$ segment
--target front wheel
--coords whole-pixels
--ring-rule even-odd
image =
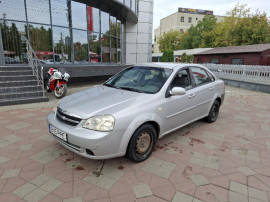
[[[212,106],[210,110],[209,114],[206,118],[206,121],[210,123],[215,122],[217,120],[219,112],[220,105],[219,101],[215,100],[215,101]]]
[[[56,98],[60,99],[64,97],[66,95],[67,91],[67,85],[65,84],[61,84],[61,86],[55,88],[55,89],[54,93]]]
[[[131,138],[127,149],[127,153],[126,154],[129,159],[135,162],[141,162],[147,159],[151,154],[155,146],[157,139],[157,133],[155,129],[152,125],[148,124],[145,124],[138,128],[135,132]]]

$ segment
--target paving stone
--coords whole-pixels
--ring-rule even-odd
[[[5,124],[9,123],[9,120],[0,120],[0,124]]]
[[[255,161],[256,162],[260,162],[261,161],[259,157],[251,155],[246,155],[246,160]]]
[[[2,140],[0,143],[0,148],[3,148],[8,146],[14,143],[4,140],[0,139]]]
[[[45,135],[43,136],[39,136],[39,139],[44,140],[49,142],[53,142],[54,140],[54,138],[50,135]]]
[[[193,175],[190,177],[193,182],[198,186],[202,186],[205,185],[210,184],[209,181],[207,181],[203,175],[199,174],[200,175]]]
[[[248,176],[255,175],[256,173],[254,171],[247,167],[238,167],[240,168],[236,168],[245,175]]]
[[[100,166],[93,172],[84,178],[83,181],[93,184],[101,188],[108,190],[124,175],[124,172],[106,165],[104,165],[102,170],[100,174],[95,174],[100,172],[102,166]]]
[[[41,131],[41,129],[33,129],[29,130],[29,133],[40,133]]]
[[[264,201],[268,201],[268,199],[267,192],[260,190],[250,187],[248,187],[249,197],[250,197]]]
[[[64,152],[64,150],[63,149],[59,149],[55,147],[52,147],[42,151],[35,154],[30,157],[29,158],[38,162],[42,164],[46,164],[54,160],[55,159],[59,158]]]
[[[177,191],[176,192],[173,198],[172,202],[193,202],[193,197],[184,193]]]
[[[151,190],[147,184],[138,184],[140,185],[133,186],[133,190],[135,194],[137,199],[139,198],[143,198],[146,197],[151,196],[153,195]]]
[[[52,192],[53,191],[62,184],[62,182],[55,179],[51,179],[48,181],[40,187],[42,189],[48,192]]]
[[[214,156],[207,155],[204,165],[206,167],[218,170],[219,168],[219,161],[220,161],[218,157],[214,157]]]
[[[10,125],[4,126],[7,128],[15,131],[18,130],[31,126],[31,124],[23,122],[18,122],[18,123]]]
[[[237,139],[237,141],[243,144],[250,144],[250,141],[243,139]]]
[[[66,164],[66,169],[70,169],[75,168],[79,166],[81,166],[81,162],[77,160],[72,160],[74,161],[68,161]]]
[[[18,118],[25,119],[26,119],[36,116],[36,114],[31,113],[28,113],[18,116]]]
[[[259,124],[261,128],[261,130],[268,131],[270,132],[270,125],[268,124],[261,123]]]
[[[9,161],[9,159],[5,157],[1,156],[0,157],[0,165],[8,161]]]
[[[270,142],[266,142],[267,150],[270,150]]]
[[[232,202],[249,202],[248,199],[248,197],[239,193],[231,191],[229,191],[229,201]]]
[[[14,135],[8,135],[10,136],[6,136],[1,139],[3,139],[10,142],[14,143],[19,141],[23,139],[22,138]]]
[[[257,199],[249,197],[248,202],[264,202],[264,201]]]
[[[33,145],[31,144],[27,145],[22,145],[20,148],[20,150],[27,151],[27,150],[31,150]]]
[[[36,189],[38,188],[34,185],[30,183],[27,183],[23,185],[18,188],[12,192],[14,194],[21,198],[23,198],[30,193]]]
[[[45,175],[47,174],[42,174],[36,177],[30,181],[31,183],[37,186],[40,186],[46,183],[53,178],[50,178],[52,177]]]
[[[152,158],[148,160],[143,167],[142,170],[156,175],[167,179],[169,178],[173,170],[175,169],[176,165],[172,163],[158,159],[154,158]]]
[[[217,147],[209,143],[205,143],[204,146],[208,149],[216,149]]]
[[[64,199],[63,202],[82,202],[83,201],[82,197],[79,196],[77,197],[66,199]]]
[[[175,154],[180,153],[178,151],[172,148],[169,148],[165,150],[168,154]]]
[[[239,157],[240,158],[245,159],[247,151],[246,149],[232,149],[231,151],[231,155],[235,157]]]
[[[232,191],[242,194],[247,196],[248,195],[248,191],[247,186],[233,181],[230,181],[230,185],[229,189]]]
[[[32,192],[24,197],[24,201],[25,200],[29,202],[37,202],[39,201],[49,194],[49,193],[39,188],[36,189]]]
[[[204,166],[205,159],[197,158],[193,156],[192,156],[189,162],[193,164],[198,164],[196,165]]]
[[[17,169],[6,170],[1,177],[1,179],[4,179],[16,177],[19,175],[21,168],[17,168]]]

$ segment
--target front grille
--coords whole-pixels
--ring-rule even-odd
[[[58,108],[57,109],[56,116],[57,120],[59,120],[61,122],[71,126],[77,126],[80,122],[82,119],[83,118],[75,117],[75,115],[71,115],[64,112],[62,109]]]

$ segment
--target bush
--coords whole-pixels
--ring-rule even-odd
[[[172,50],[168,49],[169,50],[165,50],[163,53],[162,57],[161,58],[161,62],[174,62],[174,52]]]

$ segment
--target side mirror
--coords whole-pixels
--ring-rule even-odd
[[[185,95],[186,94],[186,90],[184,88],[180,87],[173,87],[171,91],[170,90],[170,95]]]

